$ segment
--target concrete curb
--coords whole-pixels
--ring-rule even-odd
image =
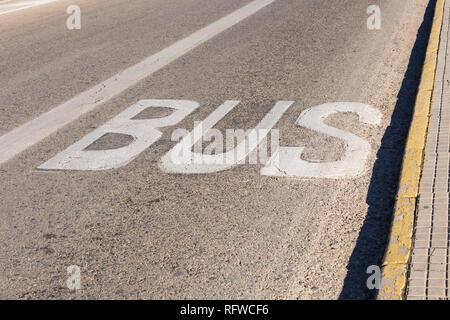
[[[411,257],[415,215],[420,186],[429,122],[429,118],[431,114],[432,100],[436,74],[438,50],[442,25],[445,0],[437,0],[432,26],[419,88],[414,108],[414,112],[405,150],[396,201],[388,244],[382,265],[382,274],[381,287],[378,294],[378,300],[401,300],[405,299],[408,265]]]

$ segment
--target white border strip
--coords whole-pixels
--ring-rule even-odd
[[[9,160],[19,153],[48,136],[57,130],[109,100],[185,54],[217,35],[257,12],[277,0],[256,0],[237,10],[200,30],[166,48],[135,65],[121,72],[49,111],[0,137],[0,165]]]
[[[11,2],[13,0],[7,0],[5,1],[0,1],[0,6],[0,10],[7,8],[12,7],[16,7],[22,5],[23,7],[16,8],[2,12],[0,11],[0,15],[2,15],[26,9],[38,6],[49,3],[59,1],[57,0],[49,0],[31,1],[27,1],[16,3],[1,5],[3,3]]]

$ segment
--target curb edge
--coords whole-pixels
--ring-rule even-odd
[[[378,300],[405,300],[408,268],[412,250],[415,212],[419,193],[428,131],[429,119],[432,107],[432,102],[437,66],[437,61],[443,18],[445,0],[437,0],[423,68],[421,76],[421,80],[414,106],[413,116],[405,148],[395,205],[392,220],[388,244],[382,264],[381,285],[378,295]]]

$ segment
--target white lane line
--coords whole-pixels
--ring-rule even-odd
[[[42,0],[38,1],[27,1],[15,3],[10,4],[0,5],[0,16],[1,15],[18,11],[34,7],[49,3],[59,1],[57,0]],[[3,9],[7,9],[9,8],[15,8],[5,11],[1,11]],[[8,1],[2,2],[0,2],[0,4],[2,3],[11,2],[7,0]]]
[[[185,54],[217,35],[257,12],[277,0],[256,0],[166,48],[131,67],[117,74],[103,82],[87,90],[49,111],[0,137],[0,164],[4,163],[19,153],[86,113],[109,100]]]

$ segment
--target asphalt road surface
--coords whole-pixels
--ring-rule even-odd
[[[366,267],[379,264],[384,252],[403,145],[409,119],[415,80],[420,72],[413,59],[419,61],[425,40],[416,36],[425,34],[432,7],[427,0],[278,0],[274,1],[228,0],[79,0],[41,1],[33,7],[16,0],[0,2],[0,298],[49,299],[111,298],[116,299],[365,299],[375,296],[366,286]],[[269,128],[278,129],[280,147],[297,147],[292,166],[273,173],[266,163],[238,163],[214,171],[204,164],[192,169],[174,169],[161,159],[177,144],[171,136],[176,128],[190,131],[227,101],[241,101],[211,124],[225,135],[226,129],[253,129],[264,117],[273,115]],[[133,143],[135,126],[127,127],[130,132],[106,134],[81,152],[107,156],[105,170],[94,169],[97,162],[87,160],[75,171],[77,159],[69,158],[42,165],[138,102],[145,106],[135,119],[151,141],[131,158],[132,148],[122,154],[126,161],[119,162],[117,153],[103,153],[97,150],[116,150]],[[145,119],[166,117],[177,108],[154,107],[159,103],[149,100],[185,100],[194,101],[179,121],[156,129]],[[304,124],[295,123],[304,110],[328,103],[344,102],[338,112],[324,112],[323,122],[339,133],[333,136],[304,114]],[[381,10],[381,29],[367,27],[368,7],[377,4]],[[73,13],[65,11],[72,5],[80,7],[81,29],[68,29],[66,22]],[[68,287],[69,265],[79,270],[80,287]],[[340,170],[325,166],[345,158]],[[276,105],[285,107],[281,112],[271,109]],[[360,103],[353,110],[349,102]]]

